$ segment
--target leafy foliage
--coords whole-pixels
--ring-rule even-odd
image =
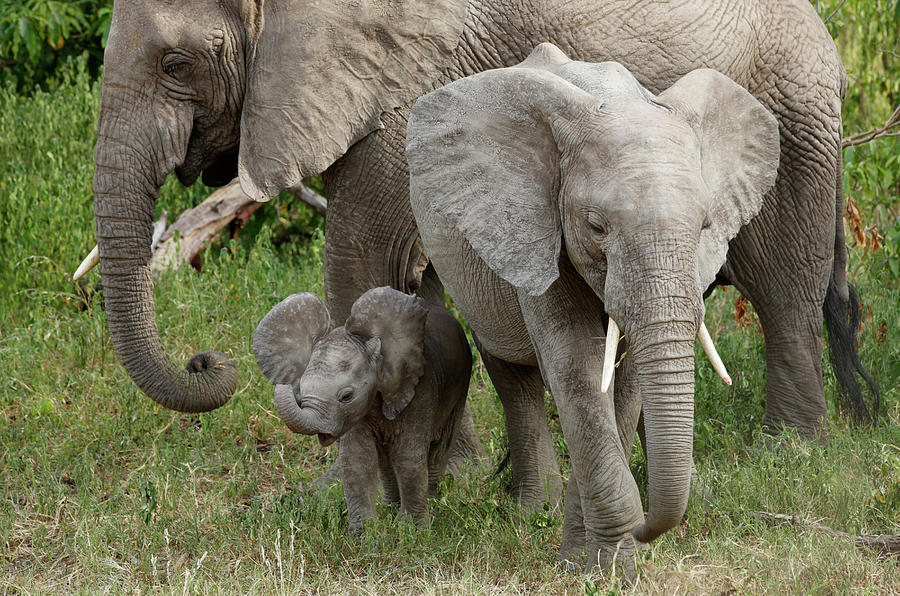
[[[91,74],[96,74],[102,64],[103,53],[112,15],[112,0],[0,0],[0,83],[12,81],[20,92],[30,90],[40,85],[55,84],[59,68],[72,57],[86,55]]]
[[[880,127],[900,104],[900,0],[831,0],[827,2],[813,1],[823,18],[835,13],[826,26],[838,45],[848,76],[848,86],[843,112],[845,136]],[[873,259],[871,265],[888,268],[886,273],[900,278],[900,145],[896,136],[877,140],[864,145],[844,148],[844,194],[851,206],[849,217],[845,217],[850,227],[851,256],[856,269],[862,266],[860,256],[867,249],[884,248]]]

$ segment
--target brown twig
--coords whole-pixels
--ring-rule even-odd
[[[864,144],[878,138],[893,137],[900,136],[900,130],[893,129],[900,129],[900,106],[897,106],[882,127],[876,128],[849,136],[842,139],[842,148]]]
[[[794,515],[776,514],[761,511],[757,511],[752,514],[763,519],[772,524],[778,523],[809,527],[829,534],[838,538],[852,542],[858,547],[872,550],[881,555],[900,555],[900,535],[862,535],[854,536],[842,531],[836,530],[817,522]]]

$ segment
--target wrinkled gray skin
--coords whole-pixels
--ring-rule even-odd
[[[483,70],[519,64],[540,42],[553,42],[574,60],[621,62],[648,90],[658,93],[695,68],[714,67],[743,86],[778,118],[781,136],[780,173],[759,214],[733,241],[716,281],[733,284],[755,305],[766,338],[766,429],[793,426],[804,436],[818,433],[826,412],[821,373],[822,305],[832,270],[840,296],[847,297],[840,209],[840,103],[847,80],[832,40],[807,0],[710,0],[644,3],[622,0],[524,0],[517,2],[414,0],[345,2],[204,0],[178,2],[117,0],[106,51],[94,181],[96,228],[111,338],[127,372],[146,393],[167,407],[194,411],[215,408],[226,401],[236,386],[233,367],[218,353],[192,359],[191,374],[177,369],[158,340],[148,263],[153,206],[160,184],[173,169],[186,184],[201,174],[208,184],[222,184],[238,171],[244,190],[262,201],[305,176],[324,171],[329,203],[325,261],[326,301],[333,316],[342,321],[356,298],[371,287],[387,285],[440,303],[441,286],[425,255],[408,202],[408,173],[404,156],[406,119],[414,99],[451,81]],[[504,405],[516,496],[530,508],[562,490],[543,403],[543,385],[536,365],[513,365],[486,357],[486,367]]]
[[[489,71],[456,81],[419,99],[412,110],[407,131],[407,156],[411,174],[411,203],[425,248],[446,287],[480,341],[482,351],[510,365],[538,366],[556,402],[573,469],[567,496],[562,556],[577,560],[586,546],[588,561],[606,567],[617,553],[626,560],[636,547],[678,524],[686,509],[691,471],[694,371],[693,344],[704,314],[703,294],[724,263],[729,242],[758,212],[777,175],[779,152],[777,120],[743,88],[714,70],[693,70],[655,98],[620,64],[572,62],[555,46],[543,43],[518,67]],[[603,309],[622,328],[624,357],[617,374],[615,392],[600,393],[604,343],[596,337],[603,326]],[[649,510],[646,521],[628,460],[642,406],[649,477]]]
[[[375,517],[375,501],[379,474],[382,482],[384,503],[399,503],[402,512],[409,513],[420,527],[429,524],[427,497],[435,496],[437,480],[444,474],[462,421],[472,364],[471,353],[464,332],[454,318],[441,307],[384,286],[364,293],[354,304],[345,325],[332,330],[329,313],[319,297],[311,293],[294,294],[275,306],[261,321],[254,335],[254,351],[262,373],[275,385],[275,401],[280,415],[291,431],[317,436],[324,446],[341,437],[341,468],[351,533],[359,530],[364,519]]]

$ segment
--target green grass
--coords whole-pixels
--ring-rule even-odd
[[[474,469],[444,483],[442,496],[432,502],[432,527],[420,532],[386,506],[357,541],[346,538],[346,515],[340,490],[315,495],[304,488],[333,462],[337,450],[287,431],[273,408],[270,385],[259,375],[250,347],[253,328],[270,307],[292,291],[321,291],[322,222],[303,211],[297,223],[300,241],[275,247],[271,239],[283,231],[270,202],[236,241],[220,242],[205,259],[202,275],[188,268],[163,274],[155,285],[157,319],[167,352],[182,363],[198,350],[221,349],[236,361],[240,377],[237,396],[219,410],[193,417],[163,410],[139,392],[118,363],[109,340],[96,271],[82,288],[68,277],[93,244],[91,202],[92,153],[99,87],[75,66],[56,90],[23,99],[7,88],[0,95],[0,317],[0,591],[16,593],[93,592],[388,593],[615,593],[628,590],[617,577],[584,577],[563,572],[553,563],[561,533],[561,513],[549,510],[526,516],[507,497],[508,471],[496,478]],[[819,446],[787,435],[776,449],[762,449],[764,345],[754,325],[739,330],[733,319],[735,291],[717,291],[708,303],[707,323],[736,383],[726,388],[698,352],[695,458],[710,499],[692,499],[685,524],[661,537],[640,559],[635,593],[900,593],[900,565],[813,528],[768,525],[752,511],[795,514],[850,533],[900,533],[900,282],[891,267],[897,255],[889,241],[874,255],[853,251],[851,273],[863,300],[862,358],[881,384],[886,408],[875,428],[854,428],[835,404],[835,382],[827,362],[823,365],[830,407],[828,444]],[[896,240],[896,143],[858,150],[848,164],[848,187],[860,198],[866,220],[885,204],[882,234]],[[505,451],[502,410],[482,366],[477,362],[470,393],[477,430],[494,461]],[[210,192],[199,185],[185,190],[170,180],[156,208],[176,214]],[[551,402],[547,406],[565,474],[565,447]],[[638,483],[646,483],[646,465],[638,448],[631,463]],[[282,211],[301,208],[284,196]]]

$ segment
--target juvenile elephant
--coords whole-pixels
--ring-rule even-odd
[[[589,563],[608,566],[616,553],[624,557],[679,523],[686,507],[691,472],[695,335],[705,335],[703,294],[725,261],[729,241],[759,212],[765,192],[774,185],[779,159],[778,123],[772,115],[744,89],[715,70],[693,70],[656,97],[619,64],[574,62],[551,44],[542,44],[521,64],[460,79],[421,98],[412,109],[407,132],[407,155],[411,177],[411,204],[424,245],[440,277],[476,334],[482,354],[509,367],[538,367],[556,402],[573,469],[566,496],[562,557],[577,559],[585,546]],[[642,406],[649,477],[649,510],[646,521],[628,459]],[[620,361],[614,393],[607,392],[618,350]]]
[[[324,270],[326,300],[333,316],[343,321],[355,299],[369,288],[387,285],[440,303],[443,291],[420,241],[409,205],[404,143],[408,111],[416,97],[464,76],[521,62],[540,42],[553,42],[573,58],[595,62],[614,59],[626,66],[646,88],[659,93],[694,68],[716,68],[747,89],[777,117],[782,138],[779,174],[757,217],[734,240],[716,282],[733,284],[754,304],[764,330],[766,346],[766,429],[773,433],[785,424],[811,437],[821,430],[826,410],[821,371],[823,301],[839,305],[848,298],[841,213],[841,102],[847,79],[834,44],[808,0],[717,0],[638,2],[631,0],[525,0],[518,2],[471,0],[312,1],[308,0],[116,0],[106,49],[94,177],[95,221],[110,338],[126,371],[143,391],[166,407],[187,411],[210,410],[227,402],[238,384],[234,366],[221,352],[204,352],[192,358],[186,370],[169,358],[156,330],[149,250],[155,198],[166,176],[173,171],[187,185],[202,175],[207,184],[220,185],[238,173],[245,192],[264,201],[281,189],[322,170],[329,201]],[[541,380],[534,367],[512,367],[486,358],[486,366],[506,411],[515,492],[530,507],[561,488],[552,442],[546,423]],[[829,326],[829,337],[841,334],[852,347],[847,331]],[[852,372],[838,379],[845,386],[852,381]]]
[[[254,335],[254,351],[262,372],[275,386],[275,400],[280,416],[292,431],[317,437],[324,446],[341,437],[341,460],[350,531],[357,531],[365,519],[374,517],[377,480],[380,472],[385,503],[399,503],[402,511],[410,514],[420,526],[429,524],[427,498],[435,493],[437,479],[445,473],[464,410],[472,363],[471,353],[465,334],[454,318],[441,307],[384,286],[364,293],[354,304],[345,325],[332,330],[330,314],[316,294],[296,293],[275,306],[261,321]]]

